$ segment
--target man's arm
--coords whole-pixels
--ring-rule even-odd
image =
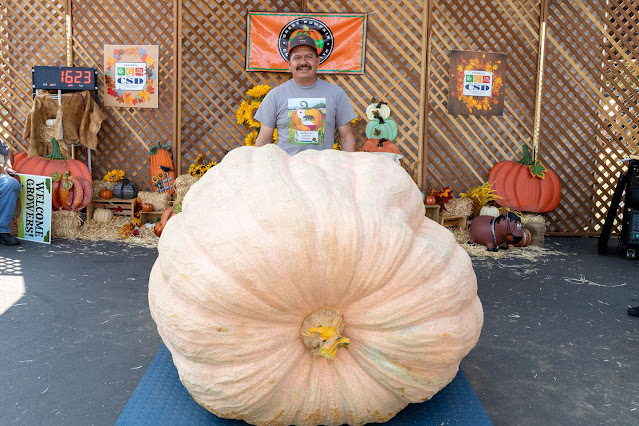
[[[14,158],[13,153],[10,149],[6,155],[4,155],[4,166],[0,171],[0,172],[10,174],[12,175],[17,173],[15,171],[13,168],[13,164]]]
[[[260,131],[256,140],[255,145],[256,147],[260,147],[272,142],[274,130],[274,128],[270,128],[263,125],[262,125],[260,129]]]
[[[341,146],[341,151],[351,152],[355,152],[355,138],[352,131],[352,127],[350,121],[338,128],[340,138]]]

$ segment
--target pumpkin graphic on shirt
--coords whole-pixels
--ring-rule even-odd
[[[294,129],[302,131],[312,131],[319,130],[323,122],[323,117],[321,111],[318,109],[308,107],[308,103],[305,101],[301,101],[300,104],[301,107],[294,110],[291,115],[291,124]]]

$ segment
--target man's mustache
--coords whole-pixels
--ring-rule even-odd
[[[301,65],[297,67],[296,70],[309,69],[311,69],[311,67],[307,65]]]

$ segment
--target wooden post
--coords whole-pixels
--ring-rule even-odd
[[[72,0],[66,0],[65,7],[65,11],[66,41],[66,65],[69,67],[73,67],[73,43],[72,36],[73,38],[72,25]]]
[[[424,35],[422,45],[422,63],[426,62],[423,71],[422,80],[420,84],[421,99],[420,104],[420,122],[423,127],[420,136],[418,155],[420,163],[418,174],[418,185],[424,192],[427,188],[427,183],[428,175],[427,171],[428,165],[428,150],[429,138],[428,134],[429,124],[429,108],[430,102],[429,95],[430,85],[431,59],[430,51],[431,43],[432,21],[432,4],[433,0],[425,0],[426,10],[422,33]]]
[[[173,41],[173,78],[174,86],[172,103],[173,117],[173,132],[172,145],[175,173],[176,177],[182,173],[181,130],[182,113],[181,108],[181,100],[182,86],[181,82],[182,70],[182,46],[183,42],[182,29],[182,0],[176,0],[174,4]]]
[[[535,104],[532,147],[533,153],[533,160],[536,164],[538,158],[539,142],[540,125],[541,105],[543,97],[543,79],[545,52],[546,22],[549,10],[549,4],[550,0],[541,0],[541,12],[540,20],[538,57]]]

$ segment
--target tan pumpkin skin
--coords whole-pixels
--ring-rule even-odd
[[[454,378],[461,360],[477,342],[484,318],[470,259],[447,229],[425,218],[421,194],[409,175],[392,163],[368,154],[309,150],[291,157],[274,144],[259,148],[243,147],[232,150],[223,161],[192,186],[183,202],[183,212],[168,221],[159,242],[159,255],[150,275],[149,308],[164,341],[171,352],[181,380],[195,400],[218,416],[241,419],[253,424],[357,424],[386,421],[410,403],[425,402]],[[332,360],[314,356],[299,335],[306,316],[329,307],[343,314],[344,335],[350,339],[350,347],[339,349]]]

